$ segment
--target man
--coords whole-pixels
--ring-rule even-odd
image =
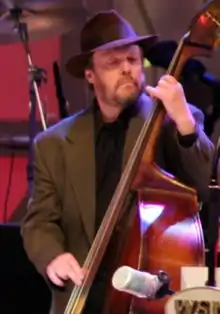
[[[195,187],[201,197],[208,184],[213,146],[202,130],[203,115],[197,108],[188,106],[181,86],[172,76],[166,75],[162,77],[156,87],[145,86],[143,63],[143,55],[156,40],[156,36],[146,36],[138,37],[129,23],[113,10],[98,13],[87,22],[81,33],[81,54],[71,58],[67,65],[67,69],[73,76],[86,79],[95,93],[95,101],[88,109],[62,121],[37,137],[34,146],[35,157],[34,164],[34,182],[33,193],[28,205],[28,211],[22,226],[24,246],[29,257],[40,273],[49,281],[53,296],[53,305],[54,313],[59,314],[63,313],[72,287],[69,283],[81,285],[85,272],[82,266],[119,180],[123,167],[126,162],[143,124],[144,120],[148,119],[152,110],[152,103],[145,91],[152,97],[160,99],[164,104],[169,118],[164,125],[159,141],[157,162],[165,169],[178,177],[182,181]],[[90,307],[89,313],[100,313]]]

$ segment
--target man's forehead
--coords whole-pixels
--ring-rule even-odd
[[[140,47],[137,45],[124,45],[126,46],[116,47],[111,49],[101,50],[97,52],[99,55],[100,56],[107,57],[113,55],[117,55],[125,53],[134,52],[140,52]]]

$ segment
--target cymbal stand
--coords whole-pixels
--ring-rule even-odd
[[[47,128],[44,113],[43,106],[40,97],[38,88],[42,82],[46,82],[47,78],[46,71],[37,67],[33,65],[30,48],[29,49],[29,44],[28,27],[26,23],[22,23],[20,20],[22,13],[22,9],[18,8],[14,8],[10,10],[11,15],[15,22],[15,30],[19,35],[24,48],[25,52],[27,56],[28,65],[29,81],[29,96],[30,100],[29,123],[29,147],[27,169],[28,191],[29,196],[31,195],[33,182],[33,158],[34,160],[33,151],[33,145],[34,139],[36,135],[36,104],[38,107],[39,113],[42,126],[44,131]]]

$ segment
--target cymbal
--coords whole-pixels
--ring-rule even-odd
[[[77,21],[80,21],[85,13],[82,8],[76,8],[76,1],[72,0],[55,0],[51,1],[47,0],[0,0],[0,43],[7,44],[21,41],[18,32],[16,31],[15,12],[20,12],[20,22],[27,24],[28,30],[29,40],[39,40],[45,38],[63,34],[71,30],[75,26],[77,26]]]

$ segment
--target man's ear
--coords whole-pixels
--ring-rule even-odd
[[[88,69],[86,69],[85,72],[85,77],[87,81],[91,84],[95,83],[94,82],[94,80],[92,70]]]

